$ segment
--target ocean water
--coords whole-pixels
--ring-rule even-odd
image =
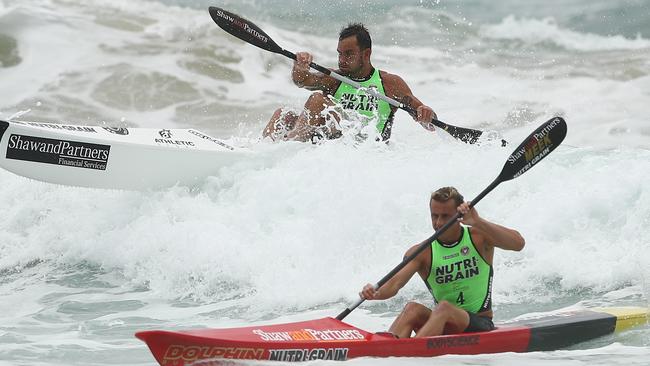
[[[597,306],[650,306],[650,189],[650,1],[486,1],[335,1],[319,4],[308,1],[201,1],[0,0],[0,118],[94,125],[195,128],[256,152],[251,160],[225,168],[196,185],[143,192],[84,189],[36,182],[0,170],[0,204],[4,208],[0,226],[0,365],[155,365],[146,346],[132,336],[137,330],[240,326],[302,320],[337,314],[352,302],[363,284],[377,281],[400,261],[405,249],[431,235],[427,201],[431,190],[454,184],[470,199],[496,178],[512,148],[541,123],[558,114],[568,121],[568,134],[564,144],[526,175],[500,185],[476,207],[484,217],[519,230],[528,241],[523,252],[497,252],[495,259],[494,307],[497,322],[534,312]],[[255,22],[286,50],[313,52],[317,63],[335,67],[337,31],[350,21],[364,21],[374,37],[373,65],[402,76],[419,98],[434,108],[442,122],[494,132],[512,143],[506,149],[492,143],[465,146],[439,130],[431,135],[398,111],[390,145],[344,139],[316,145],[262,141],[259,133],[277,106],[299,108],[309,94],[290,82],[291,61],[238,41],[214,25],[207,12],[208,5],[221,6]],[[538,353],[436,357],[440,365],[650,365],[650,327],[646,326],[562,350]],[[391,301],[365,303],[345,320],[366,330],[385,330],[408,299],[432,303],[424,285],[415,278]],[[413,365],[433,361],[420,359],[350,360],[351,365]]]

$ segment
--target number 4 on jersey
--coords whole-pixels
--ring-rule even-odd
[[[460,305],[463,305],[465,302],[464,295],[462,291],[461,291],[458,296],[456,300],[456,303]]]

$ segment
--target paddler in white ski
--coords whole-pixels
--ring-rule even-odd
[[[430,194],[430,211],[433,229],[437,231],[459,211],[463,216],[448,229],[435,241],[375,292],[373,285],[369,284],[362,289],[360,296],[368,300],[381,300],[391,298],[417,273],[422,278],[432,294],[436,304],[433,309],[415,302],[409,302],[390,327],[389,332],[400,338],[408,338],[415,331],[415,337],[422,337],[467,332],[488,331],[494,329],[491,296],[493,272],[492,266],[495,248],[517,251],[524,249],[525,241],[518,231],[490,222],[479,216],[476,210],[465,203],[462,195],[454,187],[444,187]],[[410,255],[419,245],[415,245],[406,252],[406,256]]]
[[[341,137],[341,132],[339,124],[341,117],[352,111],[361,115],[365,123],[375,123],[378,132],[384,142],[390,138],[393,118],[397,108],[373,96],[363,89],[357,89],[319,72],[311,73],[309,65],[314,56],[306,52],[298,52],[290,75],[297,86],[314,91],[305,103],[303,112],[299,114],[280,108],[276,110],[263,132],[263,136],[276,140],[311,141],[324,138],[331,139]],[[412,107],[417,111],[416,121],[428,130],[433,131],[435,127],[430,123],[433,118],[437,118],[433,110],[414,96],[408,86],[401,77],[375,68],[371,63],[372,41],[369,33],[365,26],[357,23],[349,25],[341,30],[337,48],[339,69],[335,72],[358,82],[365,88],[374,88],[378,92]]]

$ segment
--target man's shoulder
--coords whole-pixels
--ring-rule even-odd
[[[399,75],[394,74],[381,70],[380,69],[380,74],[386,95],[395,98],[402,98],[405,94],[410,94],[408,85],[406,83]]]
[[[330,95],[334,95],[342,83],[338,80],[333,78],[333,77],[327,75],[323,75],[322,84],[322,89],[321,89],[325,94]],[[333,70],[334,72],[339,73],[339,70]]]
[[[475,242],[480,239],[482,240],[483,232],[479,229],[473,226],[466,226],[469,233],[472,241]]]
[[[472,242],[477,246],[494,246],[493,244],[489,243],[488,242],[485,232],[475,227],[469,226],[468,228]]]
[[[416,261],[421,259],[422,258],[426,258],[430,257],[431,245],[429,244],[425,249],[421,251],[415,259]],[[407,257],[411,255],[417,251],[422,243],[418,243],[411,246],[406,252],[404,256],[405,257]]]
[[[380,76],[383,82],[386,83],[404,83],[404,81],[399,75],[393,74],[384,70],[379,70]]]

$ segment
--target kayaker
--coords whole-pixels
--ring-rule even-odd
[[[353,110],[357,118],[360,114],[363,124],[374,123],[383,141],[390,137],[394,114],[397,108],[361,89],[357,89],[324,74],[310,72],[309,65],[314,56],[306,52],[298,52],[292,70],[291,77],[297,86],[314,91],[305,103],[303,111],[297,112],[281,108],[276,110],[263,132],[263,136],[278,140],[288,140],[307,141],[324,138],[331,139],[341,137],[341,130],[339,124],[341,116],[346,117]],[[433,131],[435,127],[430,123],[432,118],[437,118],[433,110],[424,104],[412,94],[411,90],[401,77],[382,70],[375,69],[371,62],[372,44],[370,34],[363,24],[355,23],[347,26],[340,31],[337,49],[338,55],[338,68],[337,73],[360,83],[365,88],[375,88],[378,92],[412,107],[418,111],[415,120],[428,130]]]
[[[390,327],[389,332],[400,338],[407,338],[415,331],[415,337],[420,337],[467,332],[494,330],[491,292],[492,288],[494,247],[506,250],[521,251],[526,243],[518,231],[487,221],[479,215],[475,208],[470,208],[460,193],[454,187],[443,187],[432,193],[430,199],[430,210],[433,229],[437,231],[459,211],[463,216],[393,277],[375,292],[373,284],[367,284],[359,295],[368,300],[381,300],[391,298],[417,273],[422,278],[432,294],[436,303],[433,309],[415,302],[409,302]],[[415,245],[406,252],[406,256],[410,255],[419,245]]]

